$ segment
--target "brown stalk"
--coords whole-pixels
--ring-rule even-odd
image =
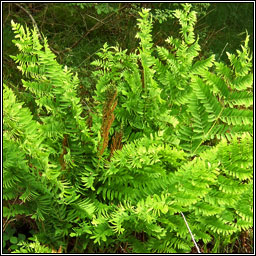
[[[66,147],[68,146],[67,135],[65,134],[63,139],[62,146],[62,153],[59,158],[59,160],[61,165],[61,169],[64,170],[66,169],[66,165],[64,159],[64,155],[67,154],[67,150]]]
[[[117,94],[117,92],[116,89],[112,96],[109,97],[108,101],[107,101],[103,110],[103,117],[101,131],[101,135],[103,139],[101,144],[99,147],[99,157],[101,157],[105,150],[108,145],[109,137],[109,131],[113,122],[115,118],[114,113],[113,113],[117,104],[117,98],[116,100]]]

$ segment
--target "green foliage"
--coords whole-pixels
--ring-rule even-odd
[[[20,233],[17,234],[16,229],[12,227],[9,224],[3,233],[3,251],[4,253],[8,253],[11,251],[13,251],[19,248],[19,244],[26,239],[26,236],[24,234]]]
[[[129,53],[117,46],[112,48],[106,43],[98,54],[99,58],[91,64],[96,67],[93,77],[97,81],[91,110],[82,107],[78,94],[78,76],[59,64],[49,48],[46,38],[40,41],[36,29],[30,30],[12,21],[15,38],[14,42],[20,52],[12,57],[24,77],[22,84],[33,97],[36,105],[33,113],[18,100],[11,89],[4,85],[3,124],[3,166],[4,217],[8,219],[21,214],[36,220],[38,231],[33,243],[24,243],[14,252],[29,253],[49,252],[51,248],[64,248],[64,252],[113,252],[115,247],[125,245],[126,251],[136,252],[177,253],[189,253],[194,245],[181,214],[184,213],[197,242],[201,241],[206,244],[221,237],[229,237],[253,226],[252,200],[253,193],[252,90],[251,56],[248,50],[248,35],[241,50],[234,54],[228,54],[230,65],[216,62],[214,54],[205,59],[199,59],[200,50],[199,39],[195,34],[196,12],[191,10],[191,4],[183,4],[183,10],[173,10],[173,16],[179,20],[181,38],[167,37],[168,48],[154,46],[152,35],[152,17],[148,9],[144,9],[139,13],[137,38],[140,44],[134,52]]]
[[[27,242],[23,241],[19,242],[19,244],[20,248],[13,251],[13,253],[50,253],[54,252],[48,247],[40,244],[40,243],[37,238],[38,237],[33,237],[29,239],[34,241],[32,242]]]
[[[135,130],[143,134],[161,129],[166,126],[175,126],[171,133],[168,129],[168,135],[172,133],[180,140],[182,148],[194,154],[204,148],[202,144],[209,143],[213,140],[225,137],[231,139],[234,135],[248,132],[252,135],[252,88],[251,57],[248,47],[248,34],[241,51],[237,51],[237,56],[229,53],[230,67],[220,62],[215,61],[214,54],[204,60],[197,60],[200,50],[200,46],[194,34],[194,25],[196,21],[196,13],[190,10],[190,5],[184,5],[184,11],[178,10],[174,12],[174,16],[180,20],[182,39],[175,39],[171,36],[166,40],[170,46],[170,50],[163,47],[153,48],[151,33],[152,25],[148,19],[149,15],[148,11],[141,12],[142,20],[138,19],[141,32],[136,35],[140,40],[140,46],[138,54],[129,54],[116,47],[110,47],[106,45],[98,55],[102,60],[92,62],[103,69],[94,73],[101,77],[96,87],[96,96],[107,83],[118,84],[119,98],[121,109],[118,105],[115,111],[116,118],[119,122],[115,124],[120,127],[127,126],[127,122],[131,127],[131,131]],[[154,57],[157,52],[159,58]],[[113,50],[116,54],[113,58]],[[97,97],[97,101],[103,100]],[[128,133],[125,129],[124,134]]]
[[[111,12],[116,12],[118,11],[118,7],[111,6],[111,4],[109,3],[100,3],[102,4],[94,3],[70,3],[70,5],[75,6],[77,6],[82,9],[90,8],[94,7],[96,10],[97,14],[101,14],[102,13],[107,14]]]

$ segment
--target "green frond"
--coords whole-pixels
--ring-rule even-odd
[[[253,105],[253,101],[252,92],[242,91],[241,92],[233,91],[234,92],[230,93],[227,99],[225,99],[225,103],[227,103],[232,109],[235,106],[239,106],[247,108],[251,107]]]
[[[199,74],[199,75],[204,73],[205,70],[208,70],[211,66],[212,68],[215,58],[214,54],[213,56],[212,54],[210,57],[204,60],[195,62],[192,67],[191,72],[194,74]]]
[[[211,204],[207,202],[198,202],[200,203],[196,203],[193,207],[193,210],[194,208],[196,214],[202,214],[202,216],[210,216],[215,215],[221,213],[222,209],[221,207],[217,206],[216,206],[213,204]]]
[[[253,75],[254,74],[251,73],[247,74],[243,76],[239,76],[233,80],[232,87],[232,88],[237,90],[239,91],[243,91],[248,89],[249,87],[251,90],[253,83]]]
[[[94,203],[91,203],[91,200],[88,198],[87,198],[83,200],[79,200],[74,204],[73,202],[73,207],[75,207],[80,214],[77,215],[82,215],[79,217],[83,218],[84,214],[85,213],[91,220],[93,216],[94,211],[95,213],[95,208]]]
[[[199,77],[195,77],[191,84],[191,86],[196,96],[203,104],[207,113],[209,113],[209,118],[210,120],[214,120],[218,119],[223,109],[221,105],[216,98],[205,84]]]
[[[228,223],[223,222],[219,219],[213,216],[209,216],[211,217],[206,217],[202,222],[207,225],[208,228],[214,232],[216,232],[218,234],[228,235],[233,233],[237,231],[237,229],[236,228],[232,226],[227,224]]]
[[[24,214],[26,215],[30,214],[30,212],[28,208],[24,205],[23,205],[16,204],[12,205],[7,206],[9,207],[3,206],[3,217],[8,218],[8,219],[12,217],[16,217],[16,215],[20,215]]]
[[[228,83],[231,83],[232,79],[232,75],[233,75],[232,69],[222,62],[215,62],[216,70],[218,75],[222,78]]]
[[[239,195],[239,194],[243,193],[243,191],[247,189],[247,186],[242,184],[241,183],[237,181],[233,181],[225,177],[226,176],[219,175],[218,178],[219,185],[219,189],[225,193],[230,194],[231,194],[235,193]]]
[[[227,52],[227,55],[229,59],[234,71],[237,76],[238,77],[247,75],[250,71],[252,67],[252,62],[251,64],[252,57],[249,51],[250,51],[249,46],[248,48],[249,36],[247,33],[245,38],[244,45],[241,45],[242,51],[238,50],[236,56],[235,54],[231,54]]]

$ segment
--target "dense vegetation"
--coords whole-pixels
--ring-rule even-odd
[[[3,212],[4,250],[9,252],[34,253],[60,252],[73,253],[125,253],[129,252],[186,253],[196,251],[196,245],[203,252],[232,252],[236,246],[242,252],[252,252],[248,239],[252,236],[253,214],[253,83],[251,47],[252,25],[248,15],[252,7],[251,3],[241,4],[246,11],[244,27],[235,27],[238,17],[226,16],[221,22],[227,26],[233,18],[234,30],[244,37],[241,45],[239,36],[231,30],[220,42],[218,33],[225,28],[215,28],[209,31],[210,24],[199,22],[209,18],[211,13],[226,10],[236,13],[237,5],[224,4],[220,7],[215,4],[90,4],[86,3],[68,4],[39,4],[5,4],[4,33],[3,137]]]

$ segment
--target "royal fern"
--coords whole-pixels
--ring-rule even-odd
[[[214,54],[204,59],[200,58],[200,39],[195,34],[196,12],[190,11],[191,5],[186,4],[183,9],[172,12],[181,25],[180,38],[169,37],[166,41],[166,46],[154,46],[152,34],[152,18],[149,10],[144,9],[139,13],[137,38],[140,42],[135,53],[105,44],[92,64],[97,67],[93,75],[96,82],[93,106],[89,111],[81,105],[77,90],[79,83],[78,76],[58,63],[55,56],[50,50],[46,39],[40,40],[35,29],[31,30],[13,22],[12,26],[17,38],[13,41],[21,53],[12,57],[25,77],[21,82],[35,100],[35,108],[29,109],[17,100],[13,90],[4,85],[3,124],[3,181],[4,217],[8,219],[21,215],[35,219],[38,230],[36,238],[42,243],[74,252],[113,252],[117,246],[126,252],[189,253],[194,245],[183,218],[184,215],[196,240],[205,244],[225,237],[229,239],[234,235],[251,227],[253,223],[253,202],[252,87],[251,58],[248,47],[249,35],[238,54],[228,54],[230,65],[215,61]],[[34,251],[23,247],[20,251]],[[43,246],[40,251],[49,250]],[[28,248],[35,244],[23,245]]]

